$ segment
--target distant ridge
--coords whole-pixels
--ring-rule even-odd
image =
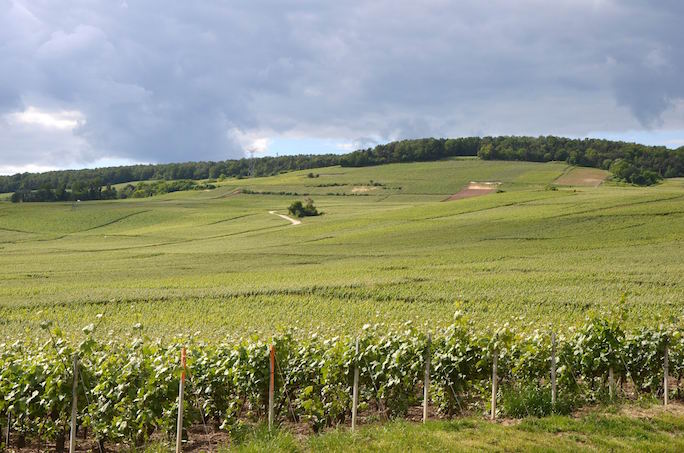
[[[555,161],[565,161],[570,164],[610,170],[617,178],[631,183],[645,185],[652,184],[663,178],[684,176],[684,147],[673,150],[660,146],[649,146],[633,143],[596,139],[574,139],[551,136],[532,137],[518,136],[494,137],[428,138],[396,141],[344,154],[301,155],[255,158],[253,171],[255,176],[267,176],[290,171],[303,170],[337,165],[354,167],[403,162],[428,161],[457,156],[477,156],[486,160],[514,160],[540,162]],[[210,161],[126,166],[16,174],[11,176],[0,176],[0,193],[47,189],[56,190],[71,189],[74,184],[103,186],[138,181],[192,179],[217,179],[223,177],[245,178],[250,174],[250,159],[243,158],[216,162]]]

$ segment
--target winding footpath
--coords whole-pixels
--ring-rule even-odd
[[[269,215],[270,214],[276,215],[282,218],[291,222],[293,226],[294,225],[298,225],[302,223],[301,221],[290,217],[286,215],[280,214],[279,214],[275,211],[269,211]]]

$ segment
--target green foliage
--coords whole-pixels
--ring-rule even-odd
[[[520,388],[510,387],[505,388],[503,392],[502,407],[505,414],[511,417],[518,418],[522,418],[531,416],[540,417],[550,415],[552,411],[551,397],[548,389],[540,389],[536,386],[532,385],[527,385]]]
[[[453,139],[439,139],[431,138],[396,141],[363,150],[359,150],[342,156],[339,164],[347,167],[358,167],[391,163],[405,162],[428,161],[442,159],[446,157],[463,156],[476,156],[481,142],[479,136]]]
[[[613,365],[617,379],[654,398],[661,394],[663,344],[668,343],[672,378],[684,379],[684,347],[679,324],[662,321],[680,311],[682,185],[677,179],[650,188],[606,186],[588,189],[548,191],[543,189],[568,168],[558,163],[486,162],[466,159],[424,163],[319,170],[325,183],[348,193],[357,185],[378,187],[363,198],[327,196],[301,172],[274,177],[225,182],[213,192],[185,191],[162,198],[80,204],[0,205],[0,343],[0,421],[10,409],[20,411],[11,428],[18,435],[57,441],[64,435],[70,409],[71,354],[80,355],[86,393],[79,395],[79,420],[98,439],[132,445],[174,430],[179,344],[189,345],[186,423],[198,423],[202,409],[209,423],[240,436],[265,418],[269,343],[277,345],[276,401],[278,422],[303,421],[319,432],[349,422],[353,367],[361,367],[361,408],[372,417],[400,418],[420,403],[427,330],[432,330],[432,401],[443,414],[484,412],[489,397],[492,352],[498,350],[502,410],[509,414],[548,413],[549,323],[558,326],[559,412],[569,395],[572,406],[599,401],[605,395],[607,370]],[[329,214],[301,229],[275,224],[267,212],[289,200],[277,195],[251,195],[246,192],[311,191]],[[471,180],[501,181],[507,193],[454,202],[440,202]],[[612,305],[625,292],[623,316],[585,319],[586,312]],[[101,329],[79,329],[84,320],[106,310]],[[59,318],[65,332],[48,325],[41,331],[40,322]],[[473,321],[459,315],[452,323],[455,296],[464,301],[456,305]],[[146,328],[129,334],[131,325],[142,321]],[[354,352],[354,337],[361,332],[359,355]],[[490,324],[506,320],[512,324],[495,330]],[[297,326],[291,333],[270,335]],[[365,322],[379,324],[361,331]]]
[[[308,216],[316,216],[320,215],[311,198],[307,198],[303,204],[301,201],[295,201],[288,207],[288,211],[290,214],[300,218]]]
[[[681,147],[677,150],[670,150],[664,147],[647,146],[624,142],[593,139],[571,139],[551,136],[530,137],[502,136],[500,137],[472,137],[453,139],[436,139],[432,138],[397,141],[358,151],[342,156],[340,165],[354,167],[400,162],[428,161],[457,156],[477,156],[486,160],[516,160],[536,162],[564,161],[572,165],[609,169],[620,179],[638,185],[651,185],[659,181],[664,177],[684,176],[684,153]]]
[[[122,191],[121,198],[133,197],[134,198],[142,198],[180,191],[197,190],[209,190],[217,188],[212,184],[197,184],[196,182],[188,180],[176,180],[174,181],[158,181],[151,183],[140,183],[134,186],[132,185],[127,185]]]
[[[651,185],[660,181],[664,178],[659,174],[649,169],[640,168],[623,159],[616,159],[609,167],[610,170],[618,180],[620,180],[638,185]]]
[[[22,202],[82,201],[89,200],[104,200],[132,198],[142,198],[180,191],[195,190],[209,190],[217,188],[212,184],[198,184],[191,180],[158,181],[150,183],[141,182],[136,185],[128,184],[119,191],[108,184],[103,190],[99,178],[84,184],[79,181],[74,182],[71,191],[67,191],[64,185],[55,191],[48,187],[44,187],[37,191],[20,190],[12,194],[11,201],[15,203]]]
[[[243,422],[264,420],[268,399],[269,365],[268,345],[272,343],[276,352],[275,383],[276,420],[309,423],[314,431],[344,423],[351,414],[351,387],[354,367],[360,370],[360,407],[390,418],[406,416],[411,407],[419,406],[428,338],[408,323],[401,330],[383,332],[380,326],[367,327],[360,338],[358,355],[352,337],[321,339],[318,335],[297,339],[287,332],[267,342],[254,338],[223,343],[207,343],[189,339],[186,420],[187,425],[204,421],[226,430],[240,432]],[[544,416],[553,413],[567,413],[584,400],[593,400],[595,380],[604,381],[610,366],[618,370],[618,375],[633,377],[641,390],[656,394],[663,384],[656,363],[663,361],[660,346],[666,337],[670,343],[672,369],[681,370],[684,346],[680,326],[625,333],[612,317],[592,317],[571,336],[559,338],[560,398],[553,408],[550,401],[548,335],[537,332],[526,334],[505,325],[489,332],[477,329],[458,314],[455,324],[436,332],[431,345],[433,399],[448,416],[464,409],[484,409],[491,384],[491,358],[495,350],[498,355],[502,410],[511,417]],[[178,360],[181,342],[153,342],[138,333],[119,342],[101,342],[93,339],[94,325],[85,327],[86,338],[75,347],[65,340],[61,331],[46,324],[51,340],[41,345],[28,342],[0,345],[0,414],[13,413],[12,432],[50,440],[63,438],[68,426],[71,404],[71,356],[78,354],[83,385],[79,386],[79,417],[99,441],[141,445],[155,432],[173,433],[177,406],[176,398],[180,374]],[[568,378],[576,383],[571,389]]]
[[[23,202],[43,202],[89,200],[108,200],[115,199],[119,196],[117,189],[108,184],[104,189],[100,178],[96,178],[86,181],[78,181],[73,184],[71,191],[67,191],[65,183],[55,189],[51,188],[47,183],[43,184],[38,190],[34,191],[22,188],[13,193],[10,200],[14,203]]]
[[[477,156],[486,160],[518,160],[536,162],[564,161],[570,164],[606,169],[610,168],[620,179],[639,185],[653,184],[663,178],[684,176],[684,146],[674,151],[664,147],[648,146],[624,142],[593,139],[572,139],[551,136],[531,137],[500,136],[496,137],[429,138],[397,141],[343,155],[302,155],[233,160],[218,162],[195,162],[129,166],[17,174],[10,176],[0,176],[0,193],[18,192],[17,199],[26,197],[25,201],[32,201],[33,196],[47,202],[52,197],[59,199],[70,188],[74,199],[106,199],[117,198],[110,192],[107,198],[98,198],[101,187],[136,181],[244,178],[250,175],[250,166],[254,165],[254,176],[270,176],[297,170],[305,170],[338,165],[345,167],[360,167],[392,163],[430,161],[459,156]],[[310,177],[319,177],[318,173],[309,172]]]
[[[515,451],[539,451],[560,452],[595,451],[602,452],[625,451],[631,452],[654,451],[684,451],[684,425],[682,418],[656,407],[640,408],[637,412],[646,414],[640,415],[615,414],[613,410],[599,407],[571,416],[553,416],[544,418],[528,417],[518,423],[492,423],[477,416],[448,420],[432,420],[425,424],[398,420],[380,424],[361,425],[355,433],[345,429],[331,430],[318,436],[296,436],[283,430],[270,433],[261,426],[249,431],[240,444],[219,451],[224,453],[229,451],[250,452],[359,452],[377,451],[402,453],[406,452]]]
[[[146,165],[138,165],[77,170],[67,170],[38,173],[26,173],[9,176],[0,176],[0,192],[33,191],[45,186],[55,190],[62,186],[75,192],[80,192],[80,187],[96,181],[98,189],[104,185],[113,185],[138,181],[163,180],[191,180],[225,178],[230,177],[243,178],[250,175],[251,159],[244,158],[237,160],[229,160],[218,162],[194,162]],[[253,159],[254,171],[256,176],[276,175],[284,171],[288,171],[326,167],[339,164],[340,156],[332,154],[326,155],[308,155],[269,157]]]
[[[309,187],[305,172],[225,183],[212,191],[184,191],[153,198],[73,204],[0,204],[0,341],[12,342],[27,335],[47,341],[38,324],[44,319],[57,319],[70,337],[80,337],[80,321],[103,311],[111,312],[104,324],[116,334],[128,331],[134,323],[144,321],[152,336],[166,337],[197,332],[215,341],[240,332],[267,335],[294,324],[305,330],[321,328],[328,336],[356,332],[366,323],[381,323],[395,329],[408,320],[441,328],[450,325],[455,297],[463,302],[460,308],[479,326],[487,325],[496,316],[529,331],[553,321],[563,331],[581,322],[590,310],[602,310],[627,293],[625,328],[658,325],[666,315],[679,314],[682,290],[683,181],[673,179],[649,188],[608,185],[574,190],[543,191],[547,184],[568,171],[566,164],[463,160],[321,170],[320,183],[344,185],[345,194],[373,179],[385,185],[360,197],[324,196],[328,188]],[[309,192],[325,214],[302,228],[291,228],[267,212],[285,206],[298,197],[241,194],[240,189]],[[471,181],[501,181],[506,193],[455,201],[440,202]]]

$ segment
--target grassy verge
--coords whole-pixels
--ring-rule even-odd
[[[316,436],[299,438],[288,432],[280,431],[271,436],[264,430],[255,431],[242,444],[222,451],[256,452],[261,451],[345,451],[397,451],[567,451],[588,450],[611,451],[684,451],[684,416],[671,411],[658,410],[647,414],[635,415],[622,412],[613,413],[602,411],[592,412],[579,417],[557,416],[539,419],[531,418],[512,423],[492,423],[479,418],[469,418],[450,421],[432,421],[425,425],[401,421],[381,425],[364,427],[354,435],[344,428]]]

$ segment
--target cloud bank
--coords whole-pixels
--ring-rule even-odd
[[[238,2],[92,1],[0,0],[0,170],[90,165],[104,161],[159,162],[224,159],[243,156],[247,151],[267,152],[273,137],[316,138],[343,144],[367,144],[396,138],[494,134],[556,134],[582,136],[595,131],[684,130],[684,3],[677,1],[596,0],[446,1],[441,0],[356,2],[270,1]]]

